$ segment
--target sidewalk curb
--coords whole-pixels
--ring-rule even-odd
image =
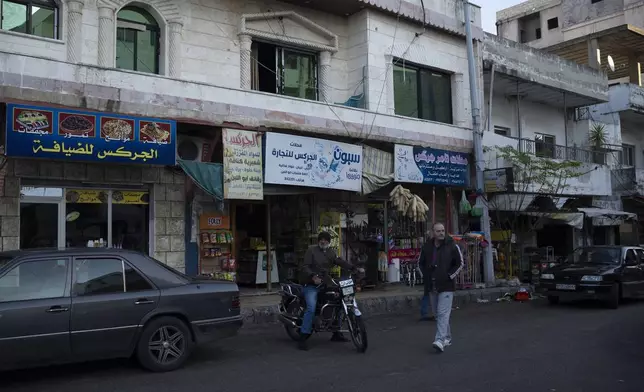
[[[357,301],[360,309],[366,317],[387,314],[406,314],[419,311],[422,294],[402,294],[398,295],[366,298],[361,299],[358,295]],[[499,287],[495,288],[456,291],[454,298],[454,307],[463,307],[469,304],[476,304],[479,299],[493,302],[506,293],[517,288]],[[241,313],[245,325],[260,324],[272,324],[279,323],[279,314],[278,303],[274,305],[262,306],[251,308],[245,308],[242,303]],[[276,297],[276,301],[279,301],[279,297]]]

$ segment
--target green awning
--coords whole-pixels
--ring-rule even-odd
[[[194,182],[198,186],[205,192],[219,200],[223,200],[223,165],[218,163],[205,163],[178,159],[177,161],[179,165]]]

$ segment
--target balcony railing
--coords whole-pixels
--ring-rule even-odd
[[[570,160],[585,163],[591,163],[605,165],[607,161],[607,153],[604,151],[593,151],[584,149],[577,147],[564,146],[546,142],[527,139],[521,139],[519,142],[519,146],[522,152],[545,158],[549,158],[561,160]]]
[[[612,190],[615,192],[634,192],[637,188],[637,170],[633,167],[628,167],[624,168],[619,168],[611,170],[611,178]]]

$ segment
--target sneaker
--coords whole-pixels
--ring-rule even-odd
[[[422,317],[418,320],[421,321],[435,321],[435,317],[433,316],[420,316]]]
[[[440,341],[435,341],[432,346],[437,352],[442,353],[444,350],[444,346],[442,342]]]
[[[308,351],[309,349],[309,347],[307,341],[308,335],[306,335],[302,334],[299,341],[298,342],[298,349],[302,351]]]
[[[451,346],[451,339],[448,339],[443,341],[443,346],[446,347]]]

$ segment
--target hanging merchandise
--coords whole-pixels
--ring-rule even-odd
[[[416,222],[425,222],[427,219],[427,212],[429,208],[425,202],[418,196],[412,193],[408,189],[404,188],[400,185],[397,185],[390,193],[390,200],[395,208],[404,216],[409,218]]]
[[[469,214],[472,209],[471,205],[466,196],[466,194],[464,190],[462,192],[462,196],[459,205],[459,211],[461,215],[465,215]]]
[[[483,214],[483,209],[482,198],[478,197],[475,204],[474,208],[471,209],[470,215],[473,217],[481,217]]]

